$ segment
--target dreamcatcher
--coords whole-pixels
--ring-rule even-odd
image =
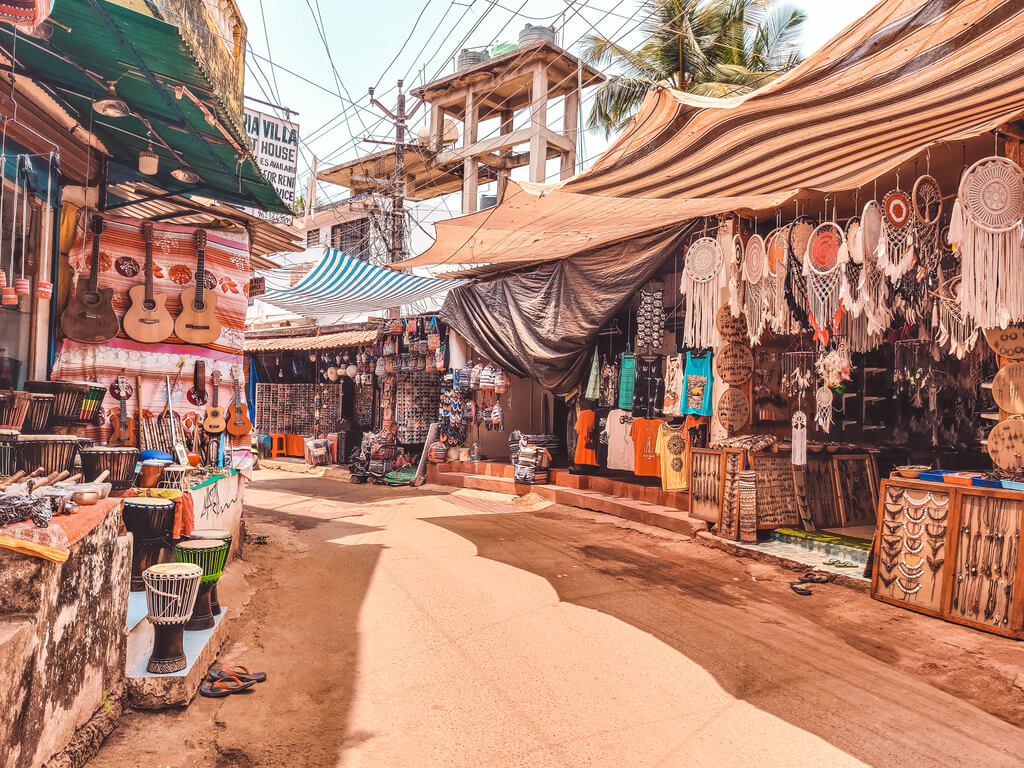
[[[938,291],[933,307],[933,327],[937,329],[937,343],[961,360],[973,349],[979,337],[979,328],[970,317],[964,314],[960,302],[961,280],[960,276],[955,276],[943,282]]]
[[[804,260],[804,275],[807,279],[809,318],[815,337],[823,345],[828,345],[829,331],[838,325],[841,310],[840,295],[840,271],[845,259],[846,246],[843,229],[831,222],[825,222],[814,230],[809,241]]]
[[[912,193],[913,221],[913,239],[917,262],[917,278],[920,283],[934,276],[942,255],[939,237],[941,216],[943,208],[941,188],[931,175],[923,175],[915,183]]]
[[[832,425],[833,403],[833,391],[829,387],[822,385],[816,392],[815,400],[816,406],[816,411],[815,422],[825,433],[829,433]]]
[[[864,261],[862,232],[859,218],[853,217],[848,221],[845,234],[848,252],[850,258],[842,268],[840,282],[840,296],[843,306],[853,318],[861,317],[865,302],[864,296],[861,290],[861,283]]]
[[[767,271],[765,282],[766,303],[768,307],[768,321],[771,331],[780,334],[792,333],[792,320],[787,301],[785,288],[787,273],[788,249],[788,228],[781,227],[770,233],[766,241]]]
[[[789,253],[792,257],[787,259],[786,297],[793,320],[801,328],[808,328],[807,307],[807,283],[802,271],[802,267],[807,245],[815,226],[814,221],[808,217],[804,216],[796,219],[788,228]]]
[[[697,348],[705,348],[713,346],[719,291],[718,278],[724,262],[724,256],[716,238],[702,237],[691,245],[686,254],[680,293],[686,298],[683,334],[684,345]]]
[[[792,416],[791,455],[792,464],[799,466],[806,464],[807,416],[803,411],[803,401],[812,384],[814,376],[815,353],[811,351],[791,351],[783,354],[783,364],[782,389],[791,397],[795,397],[797,401],[797,409]]]
[[[878,261],[881,269],[891,282],[896,283],[907,271],[913,263],[913,210],[909,197],[901,189],[894,189],[885,195],[882,202],[882,248],[877,251]]]
[[[728,270],[729,307],[732,315],[738,318],[744,311],[744,283],[742,271],[744,248],[741,238],[735,235],[730,238],[728,249],[723,247],[723,253],[729,257]]]
[[[748,241],[744,250],[743,269],[743,275],[745,283],[745,305],[749,337],[752,343],[756,343],[764,331],[765,317],[762,279],[765,271],[766,253],[763,239],[755,233]]]
[[[970,318],[980,327],[1006,327],[1010,322],[1024,318],[1024,282],[1019,271],[1024,264],[1021,220],[1024,215],[1024,171],[1015,163],[1002,157],[990,157],[978,161],[967,170],[961,180],[950,226],[949,240],[951,244],[958,244],[962,261],[962,279],[960,301],[964,316]]]
[[[862,314],[868,318],[868,335],[876,335],[888,328],[891,318],[888,289],[884,274],[879,265],[879,252],[882,247],[882,210],[877,201],[871,200],[865,205],[860,218],[859,238],[860,242],[859,250],[864,254],[858,295],[863,299]]]

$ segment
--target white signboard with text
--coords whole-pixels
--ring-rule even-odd
[[[298,125],[283,119],[246,108],[244,112],[244,127],[252,142],[253,153],[257,163],[264,175],[277,191],[283,201],[293,209],[295,204],[298,155]],[[251,214],[279,223],[290,224],[290,217],[279,214],[272,214],[249,208]]]

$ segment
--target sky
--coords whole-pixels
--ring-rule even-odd
[[[314,153],[321,169],[378,148],[361,140],[367,137],[390,138],[391,127],[369,102],[366,88],[376,86],[376,97],[393,109],[396,80],[404,77],[407,89],[454,71],[453,57],[461,48],[486,46],[516,40],[525,23],[557,26],[561,45],[575,54],[584,35],[596,33],[631,46],[639,41],[638,18],[632,11],[640,6],[640,0],[376,0],[237,0],[248,27],[246,94],[298,112],[290,118],[300,124],[299,195],[305,187]],[[796,0],[808,15],[802,43],[804,55],[812,52],[869,9],[874,0]],[[580,155],[587,165],[608,145],[602,131],[584,135]],[[318,200],[337,200],[348,195],[344,188],[320,184]],[[248,105],[274,114],[273,110],[247,100]],[[426,119],[426,109],[419,110],[413,123]]]

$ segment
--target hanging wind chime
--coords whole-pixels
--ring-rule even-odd
[[[22,192],[21,241],[21,250],[19,268],[19,277],[15,282],[15,291],[18,296],[25,296],[31,294],[31,281],[25,277],[25,269],[28,237],[27,236],[27,229],[29,214],[28,206],[29,198],[29,192],[27,186]],[[18,177],[23,175],[23,163],[29,163],[28,155],[18,157],[18,167],[16,171],[16,179],[15,186],[18,187]],[[15,204],[15,214],[17,209]]]
[[[12,208],[11,223],[9,234],[10,245],[8,262],[9,266],[9,275],[5,279],[5,284],[2,290],[1,304],[9,306],[17,305],[19,301],[16,288],[15,267],[15,238],[17,219],[19,185],[14,183],[14,200]],[[6,179],[5,175],[6,161],[0,178],[0,184],[6,187]]]
[[[52,177],[52,169],[54,157],[54,153],[50,152],[48,157],[47,174],[47,186],[46,197],[43,203],[42,212],[44,224],[44,235],[42,241],[44,248],[50,248],[50,239],[53,210],[51,205]],[[36,297],[43,300],[48,300],[52,297],[53,286],[52,282],[43,279],[43,275],[39,273],[36,278]]]
[[[719,283],[718,279],[724,262],[724,256],[716,238],[701,237],[690,246],[686,254],[681,287],[681,292],[685,300],[685,313],[683,337],[685,346],[702,348],[711,347],[714,341],[715,321],[718,308]]]

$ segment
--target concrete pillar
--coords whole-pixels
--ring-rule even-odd
[[[533,80],[531,90],[531,121],[532,133],[530,143],[530,162],[529,181],[536,183],[542,183],[545,179],[545,174],[547,143],[541,130],[546,127],[547,123],[548,82],[546,68],[542,62],[537,62],[533,71]]]
[[[562,152],[561,160],[560,178],[564,180],[574,175],[576,164],[576,150],[578,143],[579,117],[579,91],[574,89],[565,95],[564,104],[564,121],[563,135],[572,143],[572,152]]]
[[[511,133],[513,129],[514,117],[513,111],[509,110],[505,110],[500,113],[500,135],[504,136]],[[497,195],[499,202],[504,198],[505,191],[510,171],[507,167],[498,170],[497,177]],[[500,156],[504,158],[510,158],[514,150],[511,147],[500,150]]]
[[[463,161],[463,172],[464,176],[462,209],[464,214],[474,213],[478,208],[478,164],[475,157],[466,157]],[[477,109],[474,93],[471,89],[467,94],[465,105],[464,138],[463,146],[467,147],[477,143]]]

